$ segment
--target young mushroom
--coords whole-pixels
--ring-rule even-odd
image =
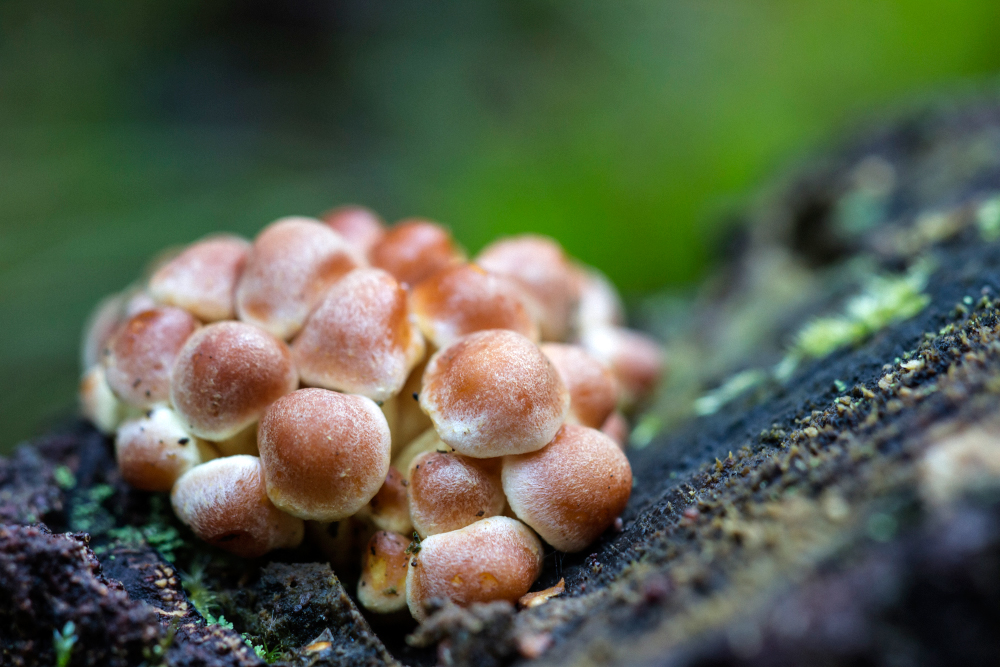
[[[143,491],[170,491],[179,477],[198,464],[216,457],[211,446],[188,433],[180,419],[172,409],[165,407],[154,408],[147,416],[123,422],[117,430],[115,444],[116,459],[123,478],[132,486]]]
[[[576,552],[586,547],[614,522],[624,509],[631,492],[632,475],[629,463],[619,446],[600,431],[581,426],[566,424],[546,447],[536,452],[503,458],[502,485],[509,503],[516,516],[530,526],[547,542],[561,551]]]
[[[596,359],[579,346],[559,343],[545,343],[539,347],[553,364],[567,387],[570,395],[570,420],[594,428],[601,428],[605,421],[614,410],[618,401],[618,392],[615,379],[608,367]]]
[[[362,256],[367,258],[371,250],[384,236],[386,232],[383,222],[374,212],[364,207],[347,205],[331,210],[321,216],[322,221],[353,245]]]
[[[462,259],[462,253],[455,245],[449,233],[438,224],[424,220],[414,219],[400,222],[390,228],[379,242],[371,249],[370,260],[372,265],[387,271],[406,286],[414,286],[438,270]]]
[[[172,372],[170,397],[175,408],[184,419],[189,430],[195,435],[211,441],[226,441],[253,425],[272,402],[295,389],[299,381],[288,347],[280,340],[263,330],[243,322],[225,321],[205,326],[190,337],[178,356]]]
[[[419,550],[410,559],[406,580],[406,600],[411,613],[418,621],[427,617],[425,604],[433,599],[447,599],[463,607],[475,602],[505,600],[514,603],[525,594],[541,572],[543,557],[542,545],[532,531],[518,520],[495,515],[454,531],[433,535],[421,541]]]
[[[621,402],[626,406],[632,406],[641,401],[655,389],[663,372],[664,363],[663,352],[659,345],[642,333],[618,327],[599,327],[583,332],[580,343],[590,354],[607,365],[616,377],[621,393]]]
[[[81,412],[84,417],[92,422],[99,431],[107,435],[113,433],[126,415],[128,409],[115,395],[107,384],[104,367],[98,364],[93,366],[84,374],[79,386],[79,396]]]
[[[250,243],[239,237],[231,235],[217,235],[196,242],[159,268],[150,279],[148,289],[153,299],[159,303],[183,308],[206,323],[235,317],[235,289],[243,270],[250,247]]]
[[[624,307],[617,289],[606,276],[593,267],[577,267],[580,287],[580,296],[576,314],[575,328],[578,333],[599,327],[614,326],[622,326],[624,322]]]
[[[346,240],[322,222],[307,218],[293,217],[279,220],[267,226],[255,239],[236,290],[236,309],[240,319],[259,326],[280,339],[289,339],[297,333],[316,304],[320,301],[327,289],[345,274],[363,264],[363,260]]]
[[[361,396],[346,395],[315,387],[296,391],[276,401],[267,411],[260,423],[258,438],[261,460],[266,472],[267,493],[276,506],[294,516],[320,521],[335,521],[354,515],[375,496],[385,482],[390,462],[390,433],[383,414],[372,400]]]
[[[527,298],[526,303],[540,326],[542,340],[557,341],[566,340],[571,332],[573,316],[580,297],[580,284],[579,275],[559,244],[545,236],[523,235],[497,241],[484,248],[475,261],[480,266],[488,271],[510,277],[522,288]]]
[[[421,537],[457,530],[484,518],[502,514],[506,505],[506,501],[500,479],[499,461],[469,458],[456,453],[442,453],[434,451],[420,454],[410,463],[409,476],[410,515],[414,528]]]
[[[410,540],[397,533],[386,531],[379,531],[372,536],[362,553],[362,568],[357,590],[358,600],[365,608],[376,613],[387,614],[403,610],[407,607],[406,588]]]
[[[304,532],[302,520],[282,512],[271,503],[265,491],[263,468],[258,457],[239,455],[216,459],[192,468],[177,481],[171,494],[171,501],[175,514],[201,539],[215,546],[245,558],[258,557],[276,548],[291,548],[300,545]]]
[[[626,447],[629,439],[630,429],[628,422],[624,415],[619,411],[615,409],[608,417],[602,425],[600,430],[618,444],[624,450]]]
[[[168,401],[170,394],[170,380],[172,367],[182,347],[199,326],[198,321],[187,311],[172,306],[162,306],[141,312],[129,318],[117,331],[108,344],[104,360],[106,377],[109,387],[123,402],[136,407],[145,408]]]
[[[551,440],[566,418],[569,408],[569,393],[555,368],[535,344],[520,334],[505,330],[488,330],[471,334],[437,353],[431,358],[424,376],[424,386],[419,396],[421,408],[429,415],[441,439],[461,454],[478,458],[489,458],[538,450]]]
[[[450,452],[454,450],[442,441],[435,429],[431,427],[410,442],[395,455],[391,462],[392,467],[406,477],[409,475],[410,465],[415,458],[426,452]]]
[[[413,367],[422,359],[425,350],[423,338],[409,317],[405,292],[390,274],[379,269],[358,269],[349,273],[330,289],[292,344],[293,356],[303,383],[366,396],[376,401],[385,401],[399,392]]]
[[[539,339],[538,327],[526,308],[519,288],[509,278],[488,272],[474,264],[462,263],[452,265],[436,272],[415,286],[410,293],[410,307],[424,336],[438,348],[447,347],[466,334],[487,329],[510,329],[534,341]]]
[[[409,483],[404,474],[390,466],[384,482],[379,490],[362,511],[358,515],[368,519],[380,530],[403,534],[410,534],[414,528],[411,522],[408,489]]]

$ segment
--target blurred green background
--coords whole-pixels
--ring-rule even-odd
[[[176,0],[165,2],[3,0],[0,4],[0,387],[0,451],[73,412],[79,334],[84,318],[99,297],[126,285],[156,251],[223,228],[249,235],[281,214],[314,214],[342,202],[369,204],[390,220],[415,214],[441,220],[473,252],[497,235],[535,229],[559,238],[572,253],[604,270],[629,294],[688,284],[704,271],[719,233],[714,219],[769,173],[875,111],[970,80],[986,80],[1000,67],[1000,4],[993,0],[828,0],[621,0],[617,2],[405,2],[293,0]]]

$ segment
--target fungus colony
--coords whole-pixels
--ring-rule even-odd
[[[580,551],[616,521],[630,495],[632,472],[622,450],[628,427],[622,414],[651,391],[661,371],[661,351],[642,335],[622,328],[622,308],[613,286],[600,273],[572,262],[554,241],[533,235],[498,240],[469,263],[444,228],[426,220],[407,220],[388,228],[368,210],[349,206],[318,219],[285,218],[268,225],[252,243],[227,234],[206,238],[159,262],[145,281],[99,304],[84,336],[83,414],[114,439],[120,473],[134,488],[170,492],[175,513],[199,538],[242,557],[258,557],[273,549],[296,547],[309,535],[337,565],[361,559],[358,599],[373,613],[409,611],[420,620],[430,598],[446,598],[460,604],[525,596],[542,569],[543,540],[560,551]]]

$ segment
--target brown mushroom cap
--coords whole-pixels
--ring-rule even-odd
[[[126,296],[123,292],[103,298],[93,309],[87,319],[81,344],[81,367],[88,372],[97,364],[101,362],[107,345],[124,319],[123,313]]]
[[[542,546],[535,534],[518,520],[498,516],[484,519],[458,530],[431,536],[421,542],[420,550],[410,558],[406,582],[407,603],[412,615],[420,621],[426,617],[425,603],[436,598],[446,599],[464,607],[472,603],[505,600],[513,603],[526,593],[541,571],[543,556]]]
[[[616,327],[600,327],[585,331],[581,337],[581,345],[594,357],[607,364],[618,381],[621,401],[626,405],[633,405],[649,395],[657,386],[664,369],[663,351],[659,345],[647,336],[632,330]]]
[[[515,331],[534,341],[539,339],[538,328],[525,306],[521,290],[509,278],[488,272],[473,264],[461,263],[439,270],[415,286],[410,293],[410,307],[424,336],[439,348],[447,347],[466,334],[487,329],[507,329]]]
[[[545,343],[539,347],[553,364],[560,375],[570,394],[570,418],[583,425],[595,428],[601,428],[605,421],[615,408],[618,401],[618,393],[615,379],[608,367],[596,359],[579,346],[559,343]]]
[[[409,317],[405,292],[390,274],[379,269],[358,269],[349,273],[329,289],[323,300],[309,318],[302,331],[292,344],[292,352],[302,381],[306,384],[362,395],[377,401],[385,401],[399,392],[412,368],[422,359],[425,350],[423,338]]]
[[[322,521],[335,521],[353,515],[374,497],[386,479],[390,458],[390,433],[384,416],[375,403],[366,397],[341,394],[323,389],[310,388],[298,390],[276,401],[267,411],[260,423],[258,441],[262,461],[266,471],[267,493],[276,506],[295,516]]]
[[[213,457],[210,447],[187,432],[181,420],[172,409],[164,407],[154,408],[147,416],[123,422],[117,430],[115,444],[116,460],[123,477],[132,487],[147,491],[169,491],[180,476],[195,466]]]
[[[171,494],[171,500],[175,514],[200,538],[213,545],[240,556],[248,558],[260,556],[273,549],[295,547],[301,542],[304,531],[302,520],[283,513],[274,506],[266,495],[263,470],[258,457],[239,455],[216,459],[190,469],[176,483]]]
[[[399,222],[390,228],[380,242],[373,247],[370,254],[371,264],[392,274],[399,282],[411,287],[417,284],[438,270],[462,259],[462,253],[455,245],[448,231],[436,223],[425,220],[414,219]]]
[[[455,451],[441,440],[435,429],[431,427],[401,449],[393,458],[391,463],[392,467],[407,477],[409,473],[411,463],[416,457],[425,452],[448,452]]]
[[[158,269],[149,281],[149,293],[159,303],[184,308],[203,321],[208,322],[234,318],[235,314],[235,289],[250,249],[250,243],[239,237],[228,235],[219,235],[196,242]]]
[[[569,408],[569,394],[556,369],[534,343],[517,333],[504,330],[489,330],[471,334],[433,356],[428,364],[420,397],[421,408],[429,415],[442,440],[461,454],[478,458],[489,458],[538,450],[551,439],[565,419]]]
[[[628,443],[630,432],[630,427],[628,421],[620,411],[616,410],[608,416],[600,430],[618,444],[624,450]]]
[[[455,453],[440,453],[435,451],[422,453],[411,462],[409,472],[410,514],[414,528],[421,537],[450,531],[465,527],[483,518],[502,514],[506,503],[500,479],[500,468],[498,460],[475,459]]]
[[[578,271],[580,287],[580,297],[577,309],[575,329],[579,332],[597,327],[608,326],[622,326],[624,322],[624,309],[621,298],[616,288],[606,276],[596,269],[589,267],[578,267]]]
[[[410,540],[397,533],[386,531],[379,531],[372,536],[362,553],[362,569],[357,591],[359,601],[366,609],[379,613],[392,613],[406,608],[406,582],[409,556],[407,552]]]
[[[291,338],[301,328],[309,314],[330,286],[351,270],[364,263],[347,240],[319,221],[307,218],[293,217],[279,220],[265,227],[254,241],[236,292],[236,308],[240,319],[256,325],[283,339]]]
[[[617,444],[600,431],[581,426],[566,424],[546,447],[536,452],[504,458],[502,470],[503,488],[511,508],[519,518],[533,528],[547,542],[561,551],[574,552],[586,547],[614,522],[624,509],[631,492],[632,476],[629,462]]]
[[[171,397],[173,404],[193,434],[214,441],[226,440],[248,427],[260,417],[268,406],[280,397],[294,390],[299,381],[287,345],[262,329],[241,322],[225,321],[206,326],[191,336],[178,356],[172,372]]]
[[[475,262],[488,271],[510,277],[522,287],[529,299],[526,303],[540,326],[541,335],[544,340],[557,341],[566,340],[570,333],[572,322],[580,295],[580,285],[579,274],[569,261],[559,244],[549,238],[532,235],[523,235],[497,241],[484,248]]]
[[[129,318],[118,330],[109,343],[104,361],[108,385],[123,402],[143,408],[166,402],[169,398],[171,370],[179,352],[198,326],[197,320],[185,310],[168,306],[162,306],[141,312]]]
[[[365,257],[369,255],[371,248],[383,238],[386,232],[384,225],[380,217],[372,211],[364,207],[349,205],[336,208],[323,214],[321,218],[324,222],[351,244]]]
[[[410,510],[408,494],[408,487],[409,483],[404,475],[394,468],[390,466],[385,480],[379,490],[369,502],[365,509],[359,514],[371,521],[378,529],[403,534],[411,534],[413,527],[410,516]]]

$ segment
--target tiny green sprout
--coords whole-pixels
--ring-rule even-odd
[[[653,414],[647,414],[641,418],[639,422],[633,430],[630,439],[630,443],[633,447],[640,448],[644,447],[649,444],[662,429],[663,425],[662,419],[658,416]]]
[[[255,643],[253,636],[248,633],[242,633],[242,637],[246,644],[252,648],[256,656],[268,664],[272,664],[278,661],[282,658],[283,652],[281,648],[269,649],[266,642],[259,644]]]
[[[69,620],[63,627],[61,631],[57,629],[53,631],[53,646],[56,656],[56,667],[66,667],[69,663],[73,647],[77,641],[78,638],[75,633],[75,623]]]
[[[847,385],[842,381],[836,378],[833,382],[835,388],[838,393],[844,393],[847,389]]]
[[[54,469],[53,474],[56,483],[61,489],[66,490],[74,488],[76,484],[76,480],[72,471],[66,465],[59,465]]]
[[[997,240],[1000,236],[1000,195],[995,195],[979,206],[976,216],[976,220],[980,233],[985,240],[990,241]]]

